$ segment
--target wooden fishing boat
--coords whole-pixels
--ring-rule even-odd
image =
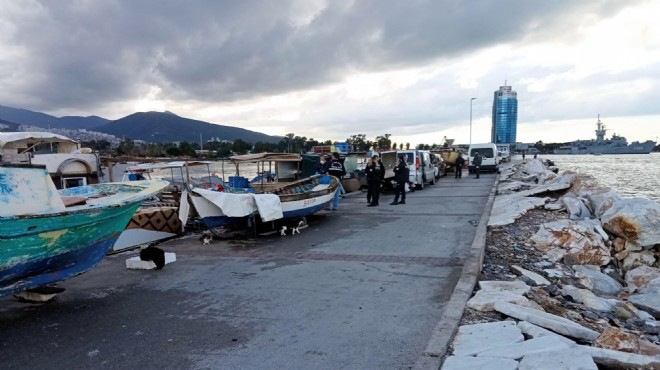
[[[261,193],[229,193],[197,188],[192,189],[190,195],[191,202],[204,223],[214,234],[223,235],[228,227],[248,226],[249,216],[259,215],[261,221],[266,222],[281,219],[304,217],[311,215],[327,207],[338,190],[339,180],[333,176],[323,175],[317,175],[301,180],[284,184]]]
[[[171,174],[167,177],[170,185],[155,197],[144,202],[130,220],[125,230],[118,239],[112,249],[113,252],[171,238],[182,234],[188,220],[190,207],[188,203],[187,190],[194,182],[189,170],[194,169],[198,171],[203,170],[210,175],[209,161],[176,161],[174,162],[161,162],[134,164],[126,168],[122,181],[140,181],[140,179],[151,179],[154,175]]]
[[[67,279],[89,270],[103,258],[122,232],[142,201],[160,191],[168,185],[167,181],[157,180],[128,183],[105,183],[65,189],[58,192],[45,166],[10,164],[1,164],[0,169],[0,296],[17,293]]]

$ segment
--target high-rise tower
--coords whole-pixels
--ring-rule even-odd
[[[492,112],[491,142],[496,144],[501,143],[513,144],[516,143],[517,117],[517,93],[509,86],[500,86],[499,90],[495,91]]]

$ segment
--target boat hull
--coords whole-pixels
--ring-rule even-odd
[[[130,203],[122,206],[71,213],[55,217],[25,217],[2,221],[0,225],[0,296],[5,296],[67,279],[87,271],[100,262],[116,241],[139,206],[139,203]]]
[[[195,197],[193,202],[204,224],[212,231],[223,226],[242,225],[246,225],[249,217],[229,217],[223,214],[220,209],[204,198],[200,197]],[[305,217],[312,215],[328,207],[334,196],[333,193],[302,200],[282,202],[282,219]]]
[[[279,196],[281,211],[281,219],[299,218],[309,216],[327,207],[333,199],[338,188],[339,180],[335,178],[327,176],[325,180],[332,179],[325,185],[319,184],[320,178],[311,178],[286,185],[271,193]],[[202,220],[209,230],[216,234],[220,235],[224,233],[226,228],[241,227],[248,227],[250,216],[260,213],[256,210],[241,212],[238,217],[230,217],[223,211],[221,206],[207,198],[204,191],[192,192],[191,199],[193,205]],[[247,201],[251,195],[237,195]],[[322,188],[317,190],[318,186]]]

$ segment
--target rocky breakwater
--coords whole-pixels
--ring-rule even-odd
[[[530,159],[503,168],[488,228],[482,272],[474,294],[468,302],[463,319],[441,369],[660,369],[660,204],[644,198],[623,198],[613,190],[599,186],[592,178],[573,172],[561,172],[548,161]]]

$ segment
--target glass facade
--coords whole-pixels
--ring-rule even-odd
[[[517,117],[517,93],[512,90],[511,86],[501,86],[498,90],[494,92],[494,97],[492,117],[491,142],[496,144],[503,143],[513,144],[516,143]]]

